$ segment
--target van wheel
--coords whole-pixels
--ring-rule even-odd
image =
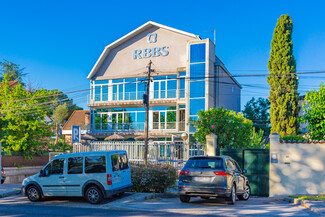
[[[92,204],[98,204],[102,201],[103,197],[101,190],[97,187],[96,186],[93,186],[89,187],[86,191],[85,197],[88,202]]]
[[[226,201],[229,203],[227,204],[234,205],[236,201],[236,188],[234,184],[233,184],[231,188],[231,192],[230,196],[226,198]]]
[[[181,202],[186,203],[188,203],[190,201],[190,197],[185,195],[180,195],[180,198]]]
[[[28,187],[26,193],[27,196],[30,201],[35,202],[40,200],[41,198],[41,194],[39,189],[35,185],[31,185],[33,186]]]
[[[1,180],[1,184],[3,184],[5,180]]]
[[[246,184],[245,188],[244,189],[245,193],[241,195],[238,195],[238,199],[241,200],[248,200],[250,196],[251,192],[251,190],[249,184]]]

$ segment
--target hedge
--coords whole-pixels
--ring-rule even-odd
[[[148,192],[163,193],[166,189],[174,186],[178,177],[176,169],[172,166],[167,164],[153,164],[141,165],[131,164],[131,176],[133,187],[132,191],[139,192]]]

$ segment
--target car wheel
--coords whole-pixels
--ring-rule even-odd
[[[33,186],[28,187],[26,193],[27,196],[30,201],[35,202],[40,200],[41,199],[41,195],[40,191],[37,186],[31,185]]]
[[[92,204],[98,204],[102,201],[103,197],[101,190],[97,187],[96,186],[93,186],[89,187],[86,191],[85,197],[88,202]]]
[[[206,199],[207,200],[211,198],[207,196],[206,196],[201,196],[201,199]]]
[[[190,201],[190,197],[185,195],[180,195],[180,198],[181,202],[186,203],[188,203]]]
[[[251,192],[251,190],[249,184],[246,184],[245,189],[244,188],[245,193],[241,195],[238,195],[238,199],[241,200],[248,200],[250,196]]]
[[[3,184],[5,180],[1,180],[1,184]]]
[[[234,184],[233,184],[231,188],[231,193],[229,197],[227,198],[226,199],[230,205],[234,205],[236,201],[236,188]]]

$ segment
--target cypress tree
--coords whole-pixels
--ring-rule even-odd
[[[293,23],[289,15],[281,15],[275,27],[271,44],[271,48],[270,57],[268,63],[269,75],[267,79],[269,86],[270,84],[269,100],[271,104],[270,111],[271,133],[276,132],[282,136],[293,135],[297,135],[299,128],[299,123],[298,119],[299,109],[299,95],[297,91],[298,87],[298,78],[296,75],[296,63],[293,54],[293,46],[292,37]]]

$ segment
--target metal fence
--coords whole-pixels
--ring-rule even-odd
[[[181,168],[190,156],[200,156],[205,154],[205,150],[203,149],[203,145],[187,145],[183,143],[168,142],[158,141],[153,142],[149,142],[148,147],[148,162],[155,163],[167,163],[172,165],[176,168]],[[73,145],[73,153],[80,152],[96,151],[117,150],[126,150],[128,154],[129,162],[143,162],[144,156],[144,142],[142,141],[129,142],[127,141],[116,142],[102,141],[96,141],[89,144],[82,143],[84,144],[79,143]]]

